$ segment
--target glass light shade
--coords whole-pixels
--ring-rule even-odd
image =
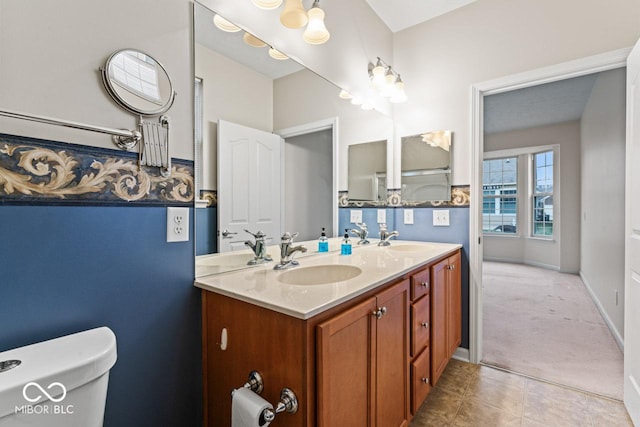
[[[271,47],[269,50],[269,54],[273,59],[280,60],[286,60],[290,58],[286,55],[275,49]]]
[[[314,7],[308,11],[308,24],[306,29],[303,34],[303,38],[307,43],[316,45],[325,43],[329,40],[330,34],[327,29],[324,22],[325,12],[314,4]]]
[[[283,25],[288,28],[293,29],[297,29],[302,27],[306,25],[308,21],[308,17],[306,12],[302,4],[302,0],[285,0],[285,5],[283,10],[280,16],[280,20]]]
[[[372,73],[372,77],[371,82],[372,86],[376,88],[380,88],[384,85],[385,79],[385,67],[382,66],[379,60],[378,65],[377,65],[373,68]]]
[[[252,0],[252,3],[257,7],[261,9],[268,10],[276,9],[277,8],[281,5],[283,0]]]
[[[253,47],[262,47],[266,46],[266,43],[249,33],[245,32],[243,36],[243,39],[246,44]]]
[[[391,97],[389,101],[393,103],[401,103],[406,101],[407,100],[407,96],[404,89],[404,84],[403,82],[399,77],[394,86],[395,86],[395,92]]]
[[[342,99],[351,99],[352,97],[352,95],[348,92],[346,90],[342,89],[339,94],[339,97]]]
[[[223,31],[232,33],[235,32],[239,32],[241,29],[229,21],[216,14],[215,13],[213,20],[213,21],[217,28]]]
[[[389,68],[384,78],[384,82],[380,88],[382,96],[387,97],[392,97],[395,93],[395,88],[396,76],[392,73],[390,68]]]

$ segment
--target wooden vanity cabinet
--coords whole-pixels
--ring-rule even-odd
[[[438,262],[431,267],[431,339],[430,343],[431,357],[431,378],[432,386],[436,384],[451,357],[461,343],[461,289],[460,266],[460,253],[459,251],[449,257]]]
[[[412,416],[417,411],[431,389],[430,378],[430,350],[429,346],[430,340],[430,325],[431,321],[430,308],[430,290],[431,288],[430,269],[428,266],[420,270],[415,272],[410,276],[412,293],[411,308],[411,323],[412,327],[411,334],[411,410]]]

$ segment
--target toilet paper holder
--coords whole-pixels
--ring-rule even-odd
[[[298,402],[297,397],[291,389],[286,387],[281,390],[280,400],[274,410],[267,408],[262,411],[261,418],[266,422],[272,422],[277,414],[285,411],[291,414],[295,414],[298,409]],[[259,372],[254,370],[249,373],[248,380],[242,387],[248,388],[257,394],[261,394],[264,388],[263,378]]]

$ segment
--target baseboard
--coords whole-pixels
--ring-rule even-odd
[[[483,257],[483,261],[494,262],[508,263],[515,264],[523,264],[523,261],[520,259],[512,259],[496,257],[485,257],[487,256]]]
[[[583,282],[588,292],[595,304],[598,310],[602,316],[608,328],[614,337],[615,341],[624,353],[624,342],[623,338],[613,323],[599,300],[586,279],[581,271],[579,275]]]
[[[556,271],[560,271],[560,267],[542,263],[537,262],[518,259],[513,259],[494,257],[484,257],[482,261],[509,263],[514,264],[527,265],[546,269]]]
[[[465,362],[470,363],[470,353],[469,349],[458,347],[452,357],[453,358],[457,360]]]
[[[542,268],[555,271],[560,271],[560,267],[552,265],[536,262],[530,261],[526,261],[525,259],[524,264],[527,265]]]

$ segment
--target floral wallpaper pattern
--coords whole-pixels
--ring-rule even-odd
[[[158,168],[139,166],[137,153],[105,149],[38,139],[0,134],[0,203],[35,204],[81,204],[192,205],[194,192],[193,162],[173,158],[170,177],[165,178],[160,175]]]
[[[378,202],[372,201],[352,201],[348,199],[348,191],[339,191],[339,207],[343,208],[382,207],[437,207],[469,207],[470,203],[470,186],[466,185],[462,186],[451,186],[451,201],[408,202],[401,199],[401,189],[387,189],[387,200]]]

